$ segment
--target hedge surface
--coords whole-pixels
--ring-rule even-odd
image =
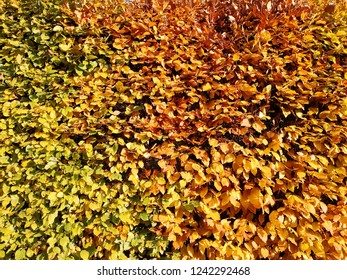
[[[88,2],[35,0],[4,0],[0,7],[0,259],[347,259],[347,127],[347,7],[344,1],[291,1],[159,0],[135,1],[130,3],[102,0]]]

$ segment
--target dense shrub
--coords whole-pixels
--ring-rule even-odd
[[[6,1],[0,5],[0,188],[1,205],[0,226],[0,258],[7,259],[347,259],[347,173],[347,128],[347,8],[345,2],[275,0],[267,1],[183,0],[147,0],[128,3],[102,0],[85,2],[36,0]]]

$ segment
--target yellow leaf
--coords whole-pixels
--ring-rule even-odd
[[[232,153],[227,153],[225,157],[223,163],[230,163],[234,161],[235,159],[235,155]]]
[[[254,86],[252,86],[248,84],[241,84],[237,86],[239,87],[238,88],[242,91],[246,92],[255,93],[257,92],[257,88]]]
[[[272,175],[271,168],[267,166],[261,166],[260,169],[262,171],[263,177],[268,178],[272,178]]]
[[[211,87],[210,83],[205,84],[202,88],[203,90],[204,91],[208,91],[212,89],[212,85]]]
[[[200,171],[202,170],[202,167],[198,164],[197,163],[193,163],[192,166],[193,169],[199,172]]]
[[[301,171],[299,171],[298,173],[297,171],[298,178],[301,179],[302,179],[306,177],[306,173]]]
[[[317,178],[321,180],[326,180],[328,179],[328,175],[324,173],[318,172],[312,172],[312,175]]]
[[[203,239],[198,242],[199,246],[199,250],[201,254],[204,254],[207,247],[208,249],[210,246],[210,241],[206,239]]]
[[[128,74],[133,72],[129,66],[123,66],[121,70],[124,74]]]
[[[258,160],[254,158],[251,158],[251,172],[254,176],[256,175],[259,164]]]
[[[218,140],[213,138],[209,139],[209,145],[212,147],[217,147],[218,145]]]
[[[240,204],[239,202],[241,198],[241,194],[240,191],[236,190],[232,190],[230,194],[230,203],[237,208],[241,205]]]
[[[163,177],[158,177],[158,181],[157,179],[158,184],[162,185],[166,184],[165,178]]]
[[[344,30],[338,30],[336,34],[337,36],[342,37],[347,37],[347,32]]]
[[[51,214],[48,215],[48,224],[51,225],[55,222],[54,221],[58,214],[56,211],[55,213]]]
[[[139,180],[138,176],[133,174],[130,174],[128,180],[129,178],[129,182],[130,180],[133,184],[137,185],[139,181]]]
[[[69,238],[65,236],[59,240],[59,244],[64,248],[69,244]]]
[[[250,161],[246,159],[244,159],[243,162],[243,167],[244,169],[247,173],[251,171],[252,167],[251,165],[251,161]]]
[[[241,56],[241,54],[239,53],[234,53],[233,56],[233,61],[237,61],[240,60]]]
[[[209,207],[204,204],[201,205],[203,209],[206,214],[206,217],[211,219],[215,221],[219,221],[220,219],[220,215],[218,211],[210,209],[210,207]]]
[[[275,210],[271,212],[269,216],[269,218],[270,222],[276,224],[276,221],[278,221],[278,212]]]
[[[162,86],[162,84],[160,80],[158,79],[160,78],[154,77],[152,79],[154,83],[160,87]]]
[[[15,253],[15,260],[21,260],[26,258],[26,250],[21,248],[22,249],[18,249]]]
[[[217,75],[213,75],[214,79],[219,80],[217,81],[221,80],[221,77]]]
[[[117,81],[116,84],[116,88],[118,92],[123,93],[127,88],[121,81]]]
[[[211,169],[218,174],[221,174],[224,170],[224,166],[219,162],[214,162],[213,164],[212,162]]]
[[[119,49],[124,49],[124,48],[126,45],[126,39],[118,38],[116,38],[112,45],[114,48]]]
[[[329,161],[326,157],[322,156],[318,155],[320,156],[317,156],[320,162],[325,166],[327,166],[329,163]]]
[[[314,40],[314,36],[310,35],[304,35],[303,37],[304,41],[309,42],[310,42]]]
[[[310,248],[310,245],[307,243],[300,243],[299,248],[300,246],[300,250],[304,251],[304,252]]]
[[[188,183],[184,180],[180,180],[179,182],[180,188],[184,188],[187,184]]]
[[[172,184],[176,182],[181,176],[179,172],[175,172],[174,174],[170,175],[168,173],[168,180],[170,184]]]
[[[230,151],[229,144],[227,143],[221,143],[220,146],[221,151],[225,154],[226,154]]]
[[[88,260],[89,256],[89,252],[85,250],[82,250],[80,253],[81,258],[84,260]]]
[[[289,234],[288,233],[287,229],[285,228],[279,228],[278,230],[277,228],[278,236],[279,236],[281,240],[285,240],[287,239]]]
[[[90,144],[86,144],[85,146],[86,152],[88,157],[91,158],[93,155],[93,146]]]
[[[167,166],[167,164],[165,160],[163,159],[162,159],[158,161],[158,166],[163,169],[165,170]]]
[[[181,235],[183,234],[181,227],[177,225],[175,225],[173,229],[173,232],[178,234]]]
[[[327,220],[328,221],[324,221],[322,224],[322,225],[326,230],[330,232],[334,232],[334,227],[331,221]]]
[[[220,204],[219,196],[218,198],[215,196],[214,195],[208,203],[208,207],[211,209],[218,209]]]
[[[179,36],[184,44],[188,44],[190,42],[184,38],[182,34],[179,34]],[[181,20],[181,22],[182,22],[182,21]]]
[[[313,247],[312,245],[312,249],[317,257],[322,258],[324,259],[325,257],[325,249],[322,243],[323,242],[317,241],[315,241]]]
[[[51,119],[55,119],[56,117],[56,113],[53,109],[51,112],[50,110],[50,117]]]
[[[184,172],[186,171],[180,173],[180,174],[182,178],[183,179],[187,182],[191,182],[193,179],[193,177],[191,173],[189,172]]]
[[[221,206],[223,206],[227,205],[230,201],[230,197],[228,193],[226,192],[225,192],[220,196],[221,202]]]
[[[326,204],[322,202],[319,203],[321,209],[323,213],[326,213],[328,209]]]
[[[124,212],[119,214],[119,218],[123,223],[127,224],[131,223],[131,217],[132,215],[130,211],[126,211],[128,212]]]
[[[259,120],[255,121],[252,125],[252,129],[253,127],[257,132],[261,133],[262,131],[262,130],[266,129],[266,126]]]
[[[220,220],[220,216],[219,212],[215,210],[210,210],[212,211],[205,216],[212,218],[211,219],[215,221],[219,221]]]
[[[59,44],[59,48],[63,51],[66,52],[72,47],[69,45],[63,44]]]

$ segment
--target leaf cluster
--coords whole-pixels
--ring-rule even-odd
[[[347,255],[346,233],[347,213],[347,147],[346,143],[347,97],[347,47],[346,4],[337,1],[332,8],[327,1],[297,1],[155,0],[124,2],[102,0],[85,3],[41,0],[35,7],[32,0],[21,1],[4,1],[0,9],[0,190],[1,204],[0,227],[0,258],[13,259],[345,259]]]

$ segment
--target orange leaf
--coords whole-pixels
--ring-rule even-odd
[[[268,249],[264,248],[261,248],[260,252],[262,257],[265,258],[267,258],[269,256],[269,252]]]
[[[251,127],[252,126],[248,118],[244,118],[241,122],[240,125],[244,127]]]
[[[258,209],[262,207],[262,202],[263,196],[259,188],[253,188],[248,198],[250,202],[254,207]]]
[[[218,181],[214,181],[214,187],[219,191],[223,190],[222,189],[222,186]]]
[[[268,235],[266,231],[261,228],[260,228],[258,229],[257,230],[257,234],[264,243],[266,243],[268,239]]]
[[[230,182],[228,178],[224,177],[223,177],[221,181],[222,186],[227,187],[231,186],[230,185]]]

